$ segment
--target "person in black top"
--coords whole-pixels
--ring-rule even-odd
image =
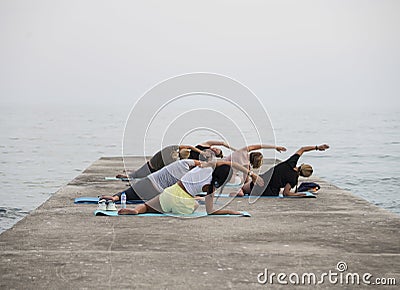
[[[308,146],[302,147],[298,150],[287,160],[278,164],[259,176],[264,180],[264,186],[260,187],[252,182],[245,184],[242,189],[245,194],[250,194],[254,196],[278,196],[282,187],[283,189],[283,196],[301,196],[306,195],[303,193],[291,192],[291,189],[297,186],[299,176],[308,177],[312,175],[313,171],[311,165],[306,164],[296,165],[302,153],[314,150],[319,151],[324,151],[330,147],[326,143],[318,146]]]
[[[143,178],[159,170],[165,166],[170,164],[180,159],[187,159],[192,151],[198,152],[198,154],[202,151],[190,145],[170,145],[165,147],[152,156],[151,159],[139,168],[130,172],[128,175],[120,174],[116,175],[116,178],[128,178],[132,179],[137,178]]]
[[[151,157],[151,159],[138,169],[131,171],[128,175],[124,174],[120,174],[116,175],[116,178],[128,178],[132,179],[137,178],[143,178],[159,170],[165,166],[170,164],[180,159],[189,159],[200,160],[200,154],[204,152],[207,148],[214,152],[216,157],[223,158],[222,150],[218,148],[211,146],[224,146],[233,150],[228,144],[222,141],[206,141],[196,146],[186,145],[172,145],[165,147],[161,150]],[[203,160],[203,161],[207,159],[207,155],[205,155]]]
[[[212,150],[217,158],[223,158],[223,153],[221,149],[220,148],[212,147],[213,146],[223,146],[234,151],[236,151],[235,149],[230,146],[226,142],[220,141],[207,141],[202,143],[195,146],[195,148],[196,148],[202,151],[208,149]],[[199,155],[201,154],[197,151],[191,150],[190,152],[189,159],[192,159],[199,160]]]

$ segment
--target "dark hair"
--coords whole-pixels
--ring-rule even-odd
[[[218,188],[224,185],[232,176],[233,171],[229,165],[224,164],[224,165],[219,166],[213,171],[212,176],[211,184],[208,188],[207,193],[207,195],[212,193],[213,191],[213,187]]]
[[[255,169],[261,167],[263,158],[263,154],[259,152],[251,152],[250,155],[249,159],[250,163],[253,167]]]
[[[220,151],[220,153],[215,155],[217,156],[215,157],[219,158],[223,158],[223,154],[222,150],[218,148]]]

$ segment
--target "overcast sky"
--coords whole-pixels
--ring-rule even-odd
[[[279,106],[310,104],[357,106],[361,104],[399,108],[400,74],[400,1],[350,1],[160,1],[72,1],[38,0],[34,1],[0,0],[0,99],[21,102],[77,102],[125,103],[131,104],[155,84],[174,75],[198,71],[218,73],[229,76],[247,85],[267,105]]]

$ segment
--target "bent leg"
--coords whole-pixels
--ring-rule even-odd
[[[142,178],[147,176],[153,172],[155,171],[150,167],[149,161],[143,165],[143,166],[129,174],[129,177],[132,178]]]
[[[146,206],[147,210],[147,212],[159,213],[163,213],[163,211],[161,207],[159,196],[157,196],[155,197],[144,204]]]
[[[147,209],[147,207],[143,204],[141,204],[132,209],[133,208],[122,208],[118,210],[118,214],[124,215],[128,215],[130,214],[135,215],[143,213],[146,213]]]
[[[122,191],[111,196],[109,195],[103,195],[99,198],[101,199],[112,200],[115,202],[120,200],[121,198],[122,193],[125,192],[127,200],[142,200],[135,191],[132,187],[130,187],[124,191]]]
[[[147,212],[152,213],[163,213],[159,199],[159,197],[158,196],[143,204],[141,204],[132,209],[133,208],[122,208],[117,212],[122,215],[126,214],[127,215],[131,214],[133,215],[142,214]]]
[[[129,188],[124,191],[122,191],[113,195],[114,198],[117,198],[116,201],[120,200],[122,193],[125,192],[127,201],[128,200],[142,200],[138,195],[131,185]]]
[[[253,186],[252,187],[252,183],[251,185],[252,181],[245,183],[242,188],[242,191],[243,195],[250,194]]]

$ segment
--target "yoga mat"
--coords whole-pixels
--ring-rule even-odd
[[[106,177],[103,179],[107,180],[118,181],[129,181],[129,180],[128,178],[124,178],[110,177]]]
[[[243,196],[238,196],[234,197],[229,195],[230,194],[223,194],[217,195],[219,194],[215,194],[215,198],[221,197],[224,198],[316,198],[317,196],[310,192],[300,192],[303,194],[307,194],[304,196],[251,196],[247,195]]]
[[[199,217],[203,216],[222,217],[251,217],[251,216],[248,212],[242,211],[242,215],[231,215],[227,214],[223,215],[208,215],[207,213],[203,212],[195,212],[191,214],[185,215],[180,215],[169,213],[171,214],[157,213],[147,213],[136,215],[119,215],[117,211],[107,211],[97,210],[93,212],[95,216],[124,216],[151,217],[160,217],[164,216],[185,217]]]
[[[99,197],[77,197],[79,198],[75,198],[74,203],[77,204],[97,204],[99,200]],[[146,201],[140,200],[127,200],[127,204],[140,204],[145,202]],[[117,201],[116,204],[120,204],[120,201]]]

